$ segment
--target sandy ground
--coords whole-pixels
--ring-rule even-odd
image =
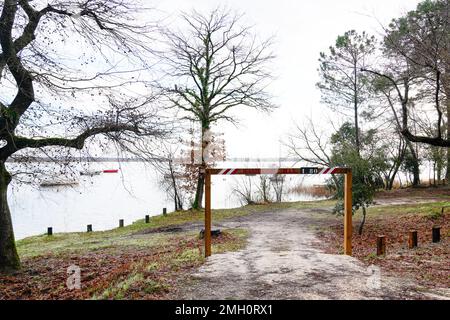
[[[356,259],[348,256],[326,254],[319,249],[319,240],[313,231],[318,222],[310,217],[310,211],[286,210],[252,215],[235,220],[214,225],[215,228],[240,227],[248,229],[250,233],[247,247],[240,251],[214,255],[187,280],[176,293],[176,298],[183,299],[403,299],[446,298],[439,294],[418,290],[414,284],[405,280],[387,277],[377,270],[366,267]]]

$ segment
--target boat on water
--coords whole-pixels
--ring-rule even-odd
[[[118,171],[118,169],[107,169],[103,170],[103,173],[117,173]]]
[[[98,170],[96,171],[81,171],[80,174],[82,176],[92,176],[99,175],[104,171]]]
[[[46,187],[51,187],[70,186],[74,186],[79,184],[79,182],[77,181],[44,181],[40,183],[40,186],[43,187],[48,188]]]

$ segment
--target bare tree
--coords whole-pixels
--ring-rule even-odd
[[[318,166],[325,167],[330,167],[332,163],[331,158],[331,149],[329,143],[330,139],[330,135],[316,128],[316,127],[311,119],[307,119],[307,122],[302,126],[296,124],[294,132],[288,135],[287,140],[284,144],[287,147],[290,154],[307,163]],[[333,182],[336,187],[339,182],[333,174],[332,177]]]
[[[409,12],[403,17],[394,20],[385,31],[383,58],[388,61],[382,70],[362,69],[384,79],[395,89],[397,100],[401,108],[399,115],[401,126],[401,132],[407,140],[434,146],[450,147],[450,57],[449,53],[450,43],[450,5],[448,1],[437,0],[439,1],[425,1],[419,4],[416,10]],[[421,107],[424,111],[430,104],[433,108],[436,131],[432,135],[428,135],[424,132],[414,132],[410,126],[419,120],[413,117],[413,111]],[[447,117],[445,122],[445,113]]]
[[[160,184],[163,189],[173,200],[175,211],[182,210],[186,199],[186,190],[183,181],[186,177],[183,166],[176,157],[177,153],[177,149],[174,149],[169,146],[163,145],[164,151],[161,157],[156,161],[152,161],[151,163],[158,173],[160,177]]]
[[[184,118],[198,123],[200,128],[200,143],[202,151],[208,148],[209,141],[205,136],[207,131],[211,129],[212,124],[220,120],[236,122],[236,118],[231,115],[231,109],[241,106],[268,111],[274,107],[266,90],[267,81],[271,79],[272,75],[267,68],[268,64],[274,57],[270,50],[271,40],[258,41],[257,37],[252,35],[251,28],[240,26],[241,17],[223,9],[215,9],[206,16],[196,11],[180,15],[185,26],[177,30],[166,30],[163,35],[167,45],[161,57],[166,66],[166,78],[158,84],[172,105],[182,112]],[[195,209],[202,206],[204,177],[199,169],[196,194],[193,205]],[[200,169],[206,167],[208,164],[203,153],[198,165]]]
[[[159,120],[149,108],[149,99],[126,91],[138,85],[136,78],[147,67],[144,62],[145,53],[149,51],[151,25],[133,22],[139,6],[135,1],[117,0],[41,0],[4,0],[0,6],[0,62],[2,93],[0,97],[0,205],[0,271],[18,268],[20,264],[15,245],[13,228],[7,198],[8,185],[12,181],[6,162],[14,156],[23,155],[31,149],[60,158],[62,148],[85,150],[86,143],[98,135],[123,146],[148,137],[158,137],[164,133]]]
[[[402,126],[400,114],[401,111],[398,110],[398,105],[395,101],[397,92],[384,77],[377,77],[372,82],[372,89],[375,95],[374,99],[380,101],[382,105],[386,105],[387,106],[382,114],[382,118],[385,118],[387,123],[392,127],[394,127],[395,136],[399,136],[397,143],[398,146],[397,151],[397,155],[394,157],[401,161],[394,161],[394,163],[398,163],[401,167],[401,163],[404,159],[407,151],[403,151],[402,144],[404,144],[407,148],[413,176],[412,185],[417,187],[420,183],[420,163],[418,145],[402,136]],[[413,77],[406,72],[404,79],[405,92],[409,92],[410,83]],[[388,186],[392,186],[394,176]]]
[[[284,175],[275,174],[270,177],[270,181],[275,193],[276,202],[281,202],[282,200],[284,189],[284,187],[286,176]]]
[[[253,187],[252,181],[252,177],[242,177],[241,179],[237,181],[233,189],[233,193],[237,196],[240,201],[242,205],[248,205],[255,204],[254,196],[252,187]]]
[[[267,175],[259,175],[259,185],[257,186],[260,199],[263,203],[270,203],[271,201],[270,188],[270,177]]]

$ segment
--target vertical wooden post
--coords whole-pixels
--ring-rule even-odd
[[[408,245],[409,249],[411,249],[417,247],[418,243],[418,240],[417,231],[410,231],[409,234]]]
[[[204,236],[205,246],[205,257],[207,257],[211,256],[211,174],[207,168],[205,171],[205,232]]]
[[[440,242],[440,227],[438,226],[434,226],[432,229],[432,242],[435,243]]]
[[[167,208],[163,208],[163,215],[166,216],[167,214]]]
[[[145,223],[149,223],[150,222],[150,218],[149,215],[145,215]]]
[[[48,227],[47,231],[47,235],[50,236],[54,235],[53,234],[53,228],[52,227]]]
[[[378,236],[377,239],[377,256],[385,255],[386,253],[386,239],[384,235],[382,236]]]
[[[121,219],[119,221],[119,228],[125,227],[124,226],[124,221],[125,220]]]
[[[350,171],[345,174],[344,197],[344,254],[352,256],[352,173],[350,168]]]

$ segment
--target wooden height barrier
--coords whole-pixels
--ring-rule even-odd
[[[211,212],[211,175],[247,175],[249,176],[263,174],[277,174],[281,175],[292,174],[345,174],[344,199],[344,253],[347,255],[352,255],[352,246],[351,242],[352,236],[352,173],[351,168],[331,168],[309,167],[303,167],[301,168],[270,168],[266,169],[256,168],[233,168],[223,169],[213,168],[215,169],[208,168],[203,171],[205,175],[205,231],[204,235],[205,255],[207,257],[211,255],[211,225],[212,221]]]

